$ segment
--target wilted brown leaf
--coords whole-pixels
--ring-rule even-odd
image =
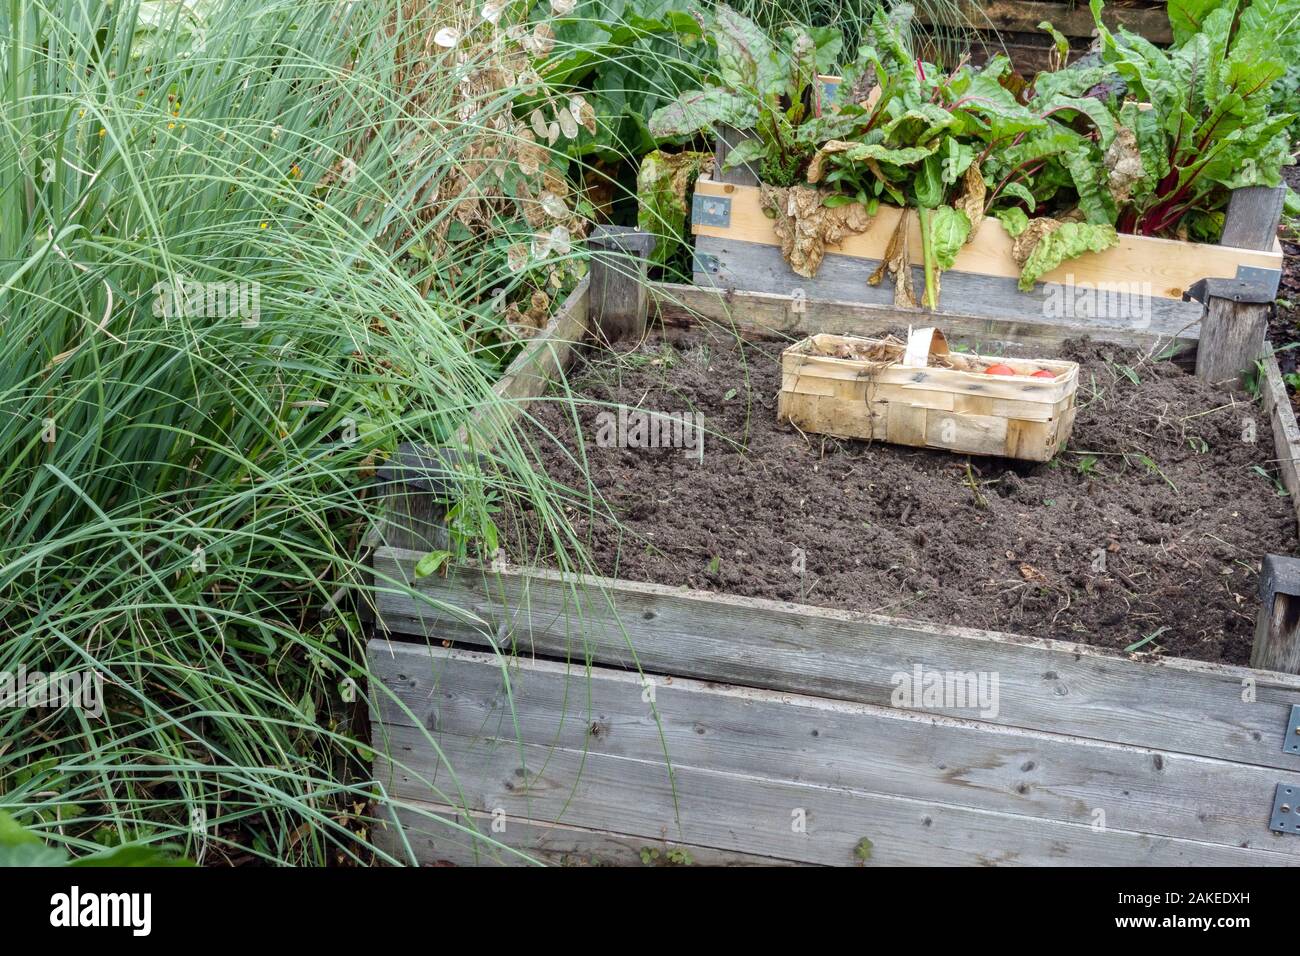
[[[1130,198],[1135,184],[1145,176],[1145,170],[1143,166],[1135,132],[1127,127],[1119,126],[1115,138],[1106,152],[1105,165],[1109,171],[1108,180],[1108,187],[1117,204],[1122,204]]]
[[[862,204],[855,202],[832,208],[823,205],[825,194],[816,189],[800,186],[786,188],[763,185],[761,189],[761,203],[765,211],[774,217],[774,230],[781,241],[782,255],[797,274],[806,278],[814,277],[823,261],[826,245],[836,245],[849,236],[866,232],[873,219]]]
[[[966,240],[967,245],[973,241],[984,219],[984,207],[987,191],[987,187],[977,164],[972,162],[965,173],[962,193],[956,203],[956,208],[965,213],[970,223],[970,230]]]
[[[806,176],[807,181],[811,184],[819,183],[824,173],[825,160],[828,156],[846,151],[854,145],[852,142],[837,140],[830,140],[820,147],[810,162]]]
[[[899,307],[916,308],[917,302],[914,290],[908,247],[909,223],[909,210],[904,210],[886,248],[885,256],[868,280],[869,285],[878,285],[887,274],[893,274],[895,279],[894,304]]]
[[[1040,217],[1029,220],[1028,225],[1013,241],[1012,255],[1018,265],[1023,266],[1032,253],[1034,248],[1045,236],[1049,235],[1061,226],[1061,222],[1055,219],[1044,217]]]

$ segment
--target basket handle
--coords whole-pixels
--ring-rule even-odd
[[[948,355],[949,349],[944,333],[936,328],[926,327],[915,329],[910,329],[902,363],[904,367],[927,368],[931,356]]]

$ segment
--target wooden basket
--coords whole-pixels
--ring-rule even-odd
[[[1068,440],[1074,418],[1078,363],[1063,361],[1005,359],[950,352],[942,332],[925,327],[912,331],[907,342],[817,334],[786,349],[782,356],[782,385],[778,400],[778,418],[804,430],[844,438],[876,440],[961,453],[1010,457],[1041,462],[1050,460]],[[983,369],[996,364],[1009,366],[1017,375],[989,375]],[[1054,373],[1054,378],[1032,377],[1040,369]]]

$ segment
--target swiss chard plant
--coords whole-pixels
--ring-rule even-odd
[[[867,82],[851,75],[852,88],[874,90],[865,101],[843,103],[838,112],[848,126],[847,137],[823,143],[807,177],[869,206],[882,198],[918,213],[925,279],[924,305],[938,307],[940,272],[952,266],[962,246],[977,232],[986,213],[997,215],[1016,238],[1025,286],[1069,256],[1110,246],[1116,240],[1095,169],[1114,136],[1114,125],[1103,103],[1073,95],[1080,91],[1061,83],[1028,107],[1016,97],[1008,59],[999,55],[979,70],[964,63],[947,72],[912,55],[909,6],[873,18],[873,45],[860,51],[859,63]],[[884,268],[896,273],[896,302],[912,305],[906,245],[907,216],[902,217]],[[1050,204],[1069,215],[1070,223],[1043,216],[1029,229],[1029,215]],[[1039,239],[1063,229],[1054,241],[1039,248]]]
[[[827,246],[868,228],[882,201],[904,209],[873,284],[893,272],[898,304],[939,306],[940,276],[991,215],[1010,234],[1023,290],[1070,258],[1112,247],[1121,232],[1215,241],[1229,192],[1238,186],[1277,185],[1289,156],[1291,114],[1279,111],[1275,85],[1286,75],[1288,40],[1272,43],[1265,8],[1281,15],[1300,0],[1262,0],[1241,12],[1235,0],[1174,0],[1170,15],[1195,16],[1195,28],[1176,30],[1176,44],[1167,52],[1122,29],[1112,33],[1101,21],[1101,0],[1093,0],[1100,50],[1067,66],[1069,50],[1049,23],[1041,26],[1059,42],[1052,69],[1027,80],[1014,74],[1006,57],[995,56],[979,69],[963,61],[947,70],[918,57],[911,38],[912,7],[903,4],[873,14],[868,42],[846,66],[832,102],[817,74],[830,71],[841,44],[833,34],[790,28],[775,40],[724,5],[700,27],[717,49],[717,81],[655,112],[649,127],[656,137],[690,137],[722,123],[754,134],[728,154],[727,163],[756,165],[763,183],[762,200],[793,271],[814,276]],[[915,210],[925,277],[924,295],[914,294],[908,241]]]
[[[1186,235],[1212,240],[1222,228],[1222,212],[1231,188],[1281,185],[1281,167],[1290,162],[1292,114],[1275,112],[1274,86],[1286,74],[1285,44],[1278,44],[1274,34],[1286,35],[1286,21],[1273,23],[1251,5],[1238,20],[1236,2],[1216,4],[1199,19],[1197,31],[1188,33],[1168,52],[1123,29],[1113,33],[1101,22],[1101,0],[1092,0],[1104,63],[1123,79],[1131,99],[1111,105],[1123,137],[1120,143],[1136,173],[1121,194],[1115,197],[1119,229],[1144,235]]]
[[[726,165],[755,164],[764,182],[783,187],[797,184],[823,135],[822,87],[817,76],[833,68],[843,43],[838,32],[830,28],[787,28],[776,42],[755,24],[722,3],[710,13],[696,12],[701,28],[717,49],[717,70],[714,83],[680,96],[675,102],[656,111],[650,121],[650,132],[658,138],[692,137],[719,124],[755,132],[755,138],[745,141],[727,156]]]

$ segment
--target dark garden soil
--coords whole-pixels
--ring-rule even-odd
[[[1284,375],[1296,373],[1300,360],[1300,305],[1300,236],[1283,227],[1279,237],[1285,254],[1283,272],[1274,314],[1270,323],[1269,338],[1277,352],[1279,365]],[[1292,166],[1284,168],[1284,174],[1292,189],[1300,190],[1300,167]],[[1294,397],[1295,388],[1289,384],[1289,389]]]
[[[1270,426],[1250,397],[1210,387],[1174,365],[1108,346],[1074,343],[1063,356],[1082,362],[1079,411],[1068,450],[1042,465],[808,436],[776,421],[780,343],[738,345],[695,333],[672,341],[652,340],[619,363],[591,356],[573,370],[573,392],[593,401],[664,412],[699,411],[708,430],[702,464],[679,449],[597,448],[599,405],[580,405],[581,437],[595,491],[618,521],[572,509],[569,517],[603,575],[1076,641],[1122,650],[1149,637],[1138,651],[1244,664],[1248,660],[1257,605],[1257,576],[1262,554],[1295,551],[1295,516],[1268,463],[1274,456]],[[536,416],[555,440],[539,440],[545,469],[571,488],[586,489],[586,475],[570,458],[580,444],[562,403],[536,404]]]

